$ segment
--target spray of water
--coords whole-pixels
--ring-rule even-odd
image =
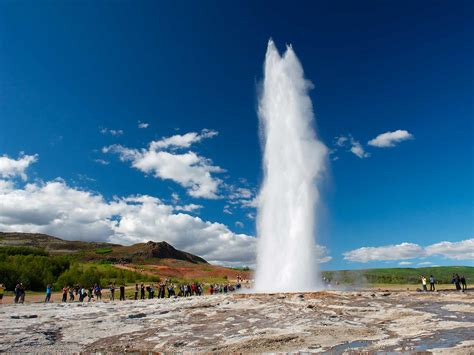
[[[257,223],[258,247],[255,289],[260,292],[283,292],[316,290],[319,285],[317,254],[315,248],[315,220],[316,206],[319,196],[316,184],[325,166],[327,148],[317,138],[314,126],[314,118],[312,104],[308,92],[313,84],[305,79],[303,69],[292,47],[288,46],[282,57],[271,39],[268,44],[265,60],[263,88],[259,102],[260,131],[263,150],[264,181],[259,194],[259,201]]]

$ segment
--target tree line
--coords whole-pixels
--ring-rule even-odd
[[[52,285],[54,290],[59,290],[67,285],[71,286],[80,285],[87,287],[96,284],[107,285],[111,282],[122,283],[129,283],[143,281],[159,281],[159,277],[138,273],[133,271],[114,268],[112,265],[88,264],[84,264],[77,261],[73,255],[51,255],[46,250],[32,247],[0,247],[0,283],[4,283],[7,290],[13,290],[16,284],[22,282],[27,289],[35,291],[43,291],[49,283]]]

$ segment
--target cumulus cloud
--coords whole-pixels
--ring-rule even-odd
[[[449,259],[460,260],[474,260],[474,238],[470,239],[457,242],[451,242],[445,241],[431,245],[426,248],[426,253],[428,256],[433,255],[438,255],[445,258]]]
[[[117,198],[109,201],[99,194],[81,190],[69,186],[62,179],[42,183],[31,183],[17,189],[10,183],[0,179],[0,230],[12,231],[46,233],[70,240],[101,241],[129,244],[140,242],[165,240],[178,248],[199,255],[212,262],[227,265],[252,265],[255,261],[256,239],[250,236],[233,232],[224,224],[207,221],[180,211],[174,206],[163,203],[160,199],[146,195]]]
[[[140,121],[138,121],[138,128],[143,129],[144,129],[148,128],[149,124],[149,123],[144,122]]]
[[[240,221],[236,221],[235,224],[235,226],[239,228],[243,228],[244,226],[244,224]]]
[[[17,177],[18,176],[22,178],[23,180],[27,180],[27,176],[25,172],[28,167],[32,164],[36,162],[38,158],[38,154],[32,155],[25,155],[21,154],[17,159],[12,159],[5,155],[0,157],[0,178],[4,178],[4,179]]]
[[[403,243],[396,245],[391,245],[379,247],[364,247],[343,253],[344,259],[349,261],[365,263],[371,261],[384,261],[410,259],[431,256],[438,256],[446,259],[457,260],[474,260],[474,238],[469,239],[457,242],[451,242],[445,241],[424,247],[417,244],[409,243]]]
[[[109,134],[113,136],[119,136],[123,135],[124,131],[122,130],[111,129],[105,128],[101,128],[99,132],[105,135]]]
[[[381,148],[386,148],[393,147],[397,144],[403,141],[408,140],[413,138],[412,134],[405,130],[397,130],[392,132],[389,131],[379,135],[373,139],[368,142],[368,145]]]
[[[418,257],[424,254],[423,248],[416,244],[410,243],[402,243],[397,245],[391,245],[380,247],[364,247],[343,253],[344,259],[349,261],[365,263],[371,261],[393,260],[410,259]]]
[[[218,198],[218,191],[222,181],[212,175],[215,173],[221,173],[225,171],[218,166],[213,165],[212,161],[199,155],[195,151],[178,152],[177,149],[183,149],[191,147],[192,144],[199,142],[204,139],[214,137],[218,132],[205,129],[199,133],[193,132],[182,135],[176,135],[156,141],[152,141],[146,149],[133,149],[118,145],[107,146],[102,149],[103,153],[117,153],[122,161],[130,161],[133,167],[147,174],[152,174],[156,177],[162,179],[169,179],[179,184],[184,187],[190,196],[203,198],[214,199]]]

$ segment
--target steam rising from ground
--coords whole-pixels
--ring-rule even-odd
[[[256,281],[256,291],[296,291],[313,290],[317,288],[319,279],[315,248],[315,210],[319,195],[315,182],[324,169],[327,149],[317,138],[314,128],[313,107],[307,91],[313,86],[304,76],[303,69],[292,47],[288,46],[284,55],[280,56],[272,40],[269,40],[265,61],[263,89],[259,103],[259,115],[263,152],[264,181],[260,192],[257,222],[258,246]]]

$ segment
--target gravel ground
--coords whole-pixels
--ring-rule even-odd
[[[289,294],[235,294],[158,300],[111,302],[33,304],[0,306],[0,352],[136,352],[140,351],[195,352],[267,352],[271,351],[290,352],[298,351],[344,353],[356,353],[364,351],[427,352],[453,354],[474,354],[474,293],[442,292],[427,293],[403,291],[322,291],[313,293]]]

